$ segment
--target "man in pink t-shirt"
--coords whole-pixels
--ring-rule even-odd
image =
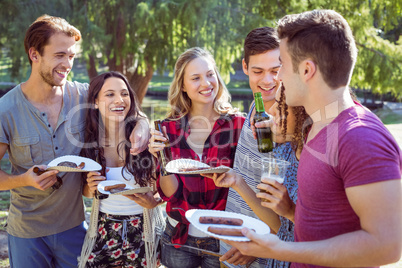
[[[374,267],[398,261],[401,257],[402,245],[402,189],[401,178],[402,156],[400,149],[392,136],[377,117],[352,99],[348,87],[357,55],[356,45],[350,28],[345,19],[335,11],[327,10],[316,10],[293,15],[287,15],[278,22],[278,33],[280,40],[280,57],[282,65],[279,75],[285,88],[286,101],[289,106],[304,106],[313,121],[300,160],[298,174],[298,198],[295,215],[295,239],[293,243],[281,241],[273,235],[260,236],[244,227],[243,232],[252,241],[248,242],[227,242],[239,249],[242,254],[266,258],[272,258],[292,262],[293,267],[316,267],[321,266],[344,267]]]

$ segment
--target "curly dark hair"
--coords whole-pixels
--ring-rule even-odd
[[[306,112],[303,106],[296,106],[291,108],[294,114],[296,122],[295,127],[294,135],[292,136],[291,145],[292,149],[296,152],[298,149],[302,150],[304,144],[304,140],[311,127],[312,121],[310,117]],[[278,104],[279,116],[280,120],[279,125],[282,131],[281,133],[284,138],[286,138],[287,130],[287,119],[289,112],[288,113],[289,106],[286,104],[285,89],[283,83],[279,89],[280,91],[280,98]]]
[[[146,150],[135,156],[130,154],[130,145],[129,138],[138,121],[142,117],[140,107],[135,93],[131,87],[125,76],[118,72],[111,71],[102,74],[94,78],[90,83],[88,94],[88,102],[90,105],[87,110],[86,115],[86,124],[84,141],[85,141],[83,149],[81,151],[80,155],[95,160],[99,156],[100,163],[104,169],[106,164],[106,160],[104,156],[104,149],[99,144],[99,140],[101,131],[105,131],[103,123],[98,110],[94,108],[95,101],[105,82],[108,78],[115,77],[123,80],[126,85],[129,92],[129,96],[131,101],[131,106],[125,118],[125,134],[126,140],[118,144],[117,151],[120,156],[121,148],[124,147],[124,166],[122,170],[122,175],[124,179],[124,168],[133,175],[137,184],[138,184],[142,187],[146,186],[150,180],[156,180],[153,176],[154,164],[153,156]]]

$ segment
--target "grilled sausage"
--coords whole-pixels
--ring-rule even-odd
[[[104,188],[105,191],[111,191],[112,189],[123,188],[123,190],[126,186],[126,184],[122,183],[123,184],[118,184],[106,186]]]
[[[207,169],[209,169],[209,167],[190,167],[184,168],[185,167],[177,169],[180,171],[178,172],[186,172],[195,171],[199,171]]]
[[[79,169],[83,169],[85,166],[85,162],[81,162],[77,167]]]
[[[210,226],[207,230],[212,233],[215,234],[219,235],[232,236],[245,236],[241,233],[241,229],[239,228],[225,228]]]
[[[205,224],[220,224],[236,226],[240,226],[243,224],[243,220],[241,219],[236,218],[220,217],[204,216],[199,218],[199,222]]]

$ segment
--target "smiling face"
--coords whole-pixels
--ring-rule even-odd
[[[296,118],[292,108],[284,105],[286,101],[282,92],[284,87],[281,87],[277,92],[275,96],[275,103],[271,107],[268,112],[274,117],[274,123],[271,128],[273,134],[273,138],[274,142],[281,143],[292,140],[292,137],[295,131],[296,123]],[[283,129],[286,118],[286,137],[283,136]],[[286,92],[287,88],[285,91]]]
[[[213,63],[205,57],[199,57],[190,61],[186,67],[184,71],[183,84],[183,91],[187,93],[188,96],[191,100],[193,105],[198,103],[203,104],[209,104],[213,103],[216,97],[218,90],[218,80],[215,71]]]
[[[66,82],[67,76],[71,70],[76,52],[76,44],[75,37],[70,37],[62,33],[58,33],[53,35],[49,38],[49,42],[44,48],[42,55],[41,55],[31,47],[31,52],[33,60],[33,64],[37,64],[38,68],[39,74],[44,82],[53,87],[56,86],[63,86]]]
[[[274,49],[261,54],[251,55],[249,59],[248,67],[243,58],[243,70],[245,74],[249,76],[249,84],[251,89],[253,93],[261,92],[264,104],[272,104],[274,100],[276,92],[280,83],[277,76],[280,68],[279,55],[279,49]]]
[[[131,105],[130,94],[125,83],[121,78],[111,77],[106,79],[95,101],[95,107],[99,109],[103,122],[115,122],[119,123],[123,122],[129,110]]]

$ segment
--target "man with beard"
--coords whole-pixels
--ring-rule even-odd
[[[87,194],[87,188],[82,185],[80,173],[66,173],[62,175],[53,170],[38,175],[33,172],[34,165],[44,169],[51,160],[64,155],[78,155],[81,150],[85,125],[84,118],[85,109],[79,106],[87,101],[88,84],[66,81],[67,76],[71,70],[76,53],[76,44],[81,38],[80,31],[61,18],[44,15],[36,20],[27,30],[24,42],[26,52],[32,68],[30,77],[27,81],[18,85],[0,99],[0,160],[8,150],[12,170],[10,175],[0,169],[0,190],[11,190],[11,203],[7,224],[10,267],[76,267],[86,231],[84,227],[84,214],[82,194]],[[139,146],[131,149],[133,154],[146,147],[149,135],[148,124],[143,120],[133,132],[131,141]]]

